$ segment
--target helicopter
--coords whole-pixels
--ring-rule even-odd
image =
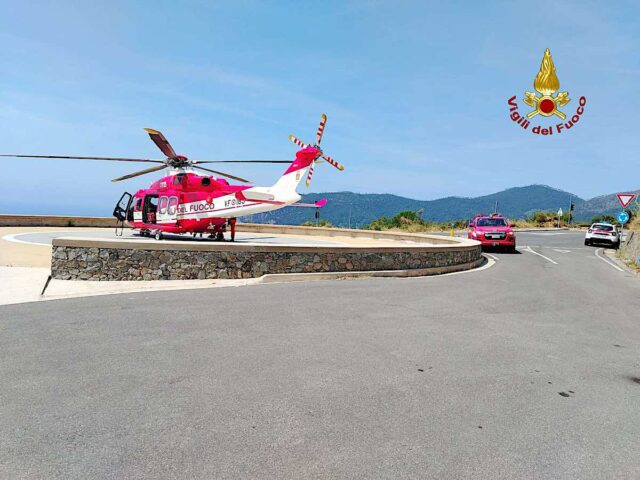
[[[169,142],[160,131],[149,128],[144,128],[151,139],[165,156],[165,160],[136,158],[6,154],[1,157],[67,159],[151,163],[158,165],[115,178],[112,183],[168,169],[168,174],[153,183],[149,188],[139,190],[134,194],[124,191],[113,211],[121,235],[125,224],[134,230],[138,230],[141,236],[151,236],[161,241],[166,233],[200,235],[209,234],[208,238],[224,242],[224,234],[229,226],[231,242],[235,240],[235,225],[238,217],[276,210],[288,206],[320,208],[327,203],[326,198],[311,204],[298,203],[301,198],[296,189],[302,180],[309,186],[317,163],[326,162],[342,172],[345,167],[323,152],[320,146],[327,118],[323,113],[314,144],[307,144],[290,134],[289,139],[300,148],[296,153],[294,160],[192,160],[183,155],[178,155]],[[246,184],[251,183],[242,177],[200,166],[214,163],[284,163],[289,164],[283,175],[271,186],[232,185],[224,177]],[[199,174],[200,170],[214,175]]]

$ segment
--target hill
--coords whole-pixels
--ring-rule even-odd
[[[526,218],[536,210],[556,211],[560,208],[567,212],[571,198],[575,204],[574,219],[589,222],[595,215],[608,214],[612,215],[619,211],[620,207],[615,194],[605,195],[586,200],[565,191],[543,185],[531,185],[522,187],[516,187],[481,197],[450,197],[429,201],[423,201],[390,194],[361,194],[349,192],[315,193],[303,195],[303,202],[311,203],[322,198],[328,198],[328,204],[321,210],[321,218],[329,220],[333,225],[346,227],[350,225],[354,227],[362,226],[382,216],[391,217],[403,210],[423,211],[422,217],[426,220],[438,222],[467,219],[478,213],[489,213],[494,211],[497,201],[498,211],[513,219]],[[287,208],[273,212],[253,216],[252,221],[262,223],[298,224],[314,220],[314,210],[305,208]]]
[[[578,207],[576,207],[576,213],[578,218],[588,220],[597,215],[604,214],[614,216],[622,210],[615,193],[611,194],[595,197],[586,201]],[[640,195],[640,190],[634,190],[627,193],[635,193]],[[634,206],[635,202],[631,204]]]

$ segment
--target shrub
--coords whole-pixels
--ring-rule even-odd
[[[531,222],[540,225],[547,223],[552,222],[557,220],[557,214],[553,212],[543,211],[536,211],[527,219]]]
[[[420,211],[402,211],[390,218],[384,216],[380,217],[364,227],[365,229],[378,230],[399,229],[411,232],[440,231],[448,231],[453,223],[455,229],[465,229],[467,226],[467,221],[463,220],[457,220],[453,222],[449,222],[435,223],[422,219]]]
[[[617,223],[617,219],[610,215],[599,215],[592,218],[591,223],[609,223],[613,224]]]
[[[333,228],[333,224],[327,220],[325,219],[321,219],[317,222],[313,221],[307,221],[302,224],[302,226],[312,227],[316,227]]]

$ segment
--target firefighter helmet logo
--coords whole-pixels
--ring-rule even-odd
[[[559,92],[556,96],[552,95],[559,90],[560,85],[550,51],[547,47],[543,57],[540,69],[534,81],[534,89],[541,94],[540,98],[537,94],[530,92],[525,92],[524,103],[536,109],[526,114],[529,119],[539,114],[546,117],[556,115],[564,120],[567,116],[558,109],[570,102],[569,92]]]
[[[585,96],[579,96],[577,104],[575,114],[561,112],[560,108],[566,106],[570,101],[568,92],[558,92],[560,84],[551,55],[550,51],[547,47],[544,53],[539,72],[532,83],[537,93],[526,91],[522,102],[535,110],[525,114],[520,114],[517,100],[518,96],[514,95],[507,100],[510,119],[523,129],[535,135],[549,136],[561,134],[568,131],[579,122],[584,112],[587,101]],[[530,128],[533,117],[543,122]],[[562,121],[551,126],[554,116],[558,117]],[[544,117],[549,120],[542,120]]]

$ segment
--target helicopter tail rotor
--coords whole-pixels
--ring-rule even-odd
[[[327,119],[326,114],[322,113],[316,136],[316,141],[315,145],[306,144],[293,135],[290,135],[289,138],[292,142],[303,149],[312,148],[317,151],[317,155],[310,165],[308,174],[305,182],[308,188],[309,187],[314,171],[315,164],[324,161],[325,161],[342,172],[344,170],[344,166],[339,163],[329,156],[324,154],[320,146],[324,131]]]
[[[316,140],[316,145],[320,145],[325,126],[327,118],[326,114],[323,113],[321,116],[321,120],[317,131]]]
[[[291,141],[297,145],[301,148],[305,148],[309,146],[298,139],[295,136],[291,135],[289,137],[290,142]]]

